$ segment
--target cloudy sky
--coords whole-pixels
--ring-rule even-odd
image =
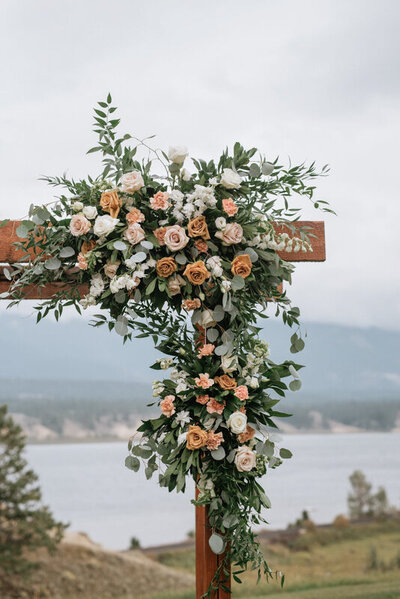
[[[1,91],[0,138],[1,199],[0,217],[24,217],[30,203],[49,201],[52,191],[37,179],[42,174],[60,174],[65,171],[75,177],[96,174],[98,155],[84,156],[87,149],[96,143],[91,130],[91,107],[110,90],[123,118],[123,129],[141,137],[157,133],[157,145],[186,144],[193,156],[210,158],[235,141],[261,148],[269,157],[331,164],[331,176],[320,183],[318,198],[331,201],[339,216],[325,218],[327,230],[327,263],[298,265],[291,295],[307,320],[400,329],[399,235],[397,230],[400,219],[398,180],[400,117],[400,3],[396,0],[287,0],[217,1],[171,0],[55,1],[0,0]],[[322,215],[305,210],[305,216],[320,220]]]

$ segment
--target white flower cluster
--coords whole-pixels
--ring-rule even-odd
[[[152,395],[153,397],[157,397],[161,395],[163,392],[165,388],[163,384],[159,381],[157,380],[152,383],[152,388],[153,392]]]
[[[187,385],[186,379],[189,375],[186,371],[178,369],[179,368],[175,368],[171,370],[170,377],[176,384],[176,391],[175,389],[176,394],[178,394],[187,391],[189,388],[188,383]]]
[[[211,257],[207,259],[206,264],[213,277],[221,277],[223,276],[223,272],[222,261],[220,257],[216,256],[211,256]]]
[[[241,373],[244,378],[245,376],[245,384],[252,388],[257,388],[259,384],[257,376],[261,365],[263,364],[266,358],[270,355],[269,344],[261,341],[255,346],[254,351],[247,354],[246,359],[246,364]]]
[[[298,237],[290,237],[288,233],[276,233],[271,224],[264,215],[258,215],[258,219],[261,224],[265,226],[266,232],[263,234],[256,235],[248,244],[248,245],[262,249],[273,249],[274,251],[299,252],[300,250],[304,252],[312,252],[313,249],[309,242]]]
[[[161,369],[165,370],[171,367],[174,363],[173,359],[171,358],[163,358],[161,359],[157,359],[157,363],[159,363]]]
[[[207,187],[199,185],[195,185],[195,191],[185,197],[182,192],[175,190],[170,194],[169,201],[173,204],[172,213],[177,222],[181,224],[183,222],[202,215],[208,207],[213,207],[216,205],[217,201],[214,195],[214,191],[213,187]]]

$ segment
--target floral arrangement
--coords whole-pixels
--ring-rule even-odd
[[[271,360],[269,346],[257,337],[269,301],[288,326],[295,328],[290,351],[295,354],[304,347],[299,328],[299,308],[293,307],[280,284],[291,281],[293,265],[280,259],[277,251],[312,252],[306,230],[294,233],[293,221],[298,220],[300,209],[288,206],[291,195],[310,199],[316,207],[331,212],[326,202],[314,202],[314,178],[327,173],[327,166],[317,173],[314,164],[284,167],[276,161],[268,161],[254,148],[246,150],[237,142],[231,155],[226,149],[217,162],[192,159],[193,173],[183,166],[189,154],[184,146],[171,147],[167,153],[150,147],[148,138],[142,141],[129,135],[118,136],[111,96],[95,108],[95,128],[100,142],[88,152],[102,152],[104,169],[98,177],[76,181],[63,177],[44,177],[49,184],[67,189],[55,202],[44,206],[31,206],[29,217],[18,226],[19,244],[28,254],[37,253],[28,266],[15,265],[12,274],[13,305],[23,298],[26,285],[60,284],[58,293],[36,306],[38,321],[52,311],[58,320],[65,306],[74,306],[78,311],[95,305],[103,311],[93,317],[92,326],[106,325],[124,338],[152,336],[157,349],[167,356],[157,361],[152,368],[169,372],[163,380],[153,382],[154,403],[159,406],[159,416],[143,421],[130,443],[126,466],[136,472],[143,461],[148,479],[157,471],[160,486],[183,492],[188,475],[197,482],[197,504],[208,506],[208,519],[214,531],[209,541],[212,551],[226,555],[214,577],[213,588],[223,583],[228,560],[233,564],[235,577],[248,566],[271,578],[274,574],[264,559],[251,526],[264,521],[261,511],[271,505],[258,479],[292,455],[288,449],[278,448],[270,431],[278,427],[273,419],[289,416],[276,408],[288,387],[292,390],[300,389],[299,365],[290,359],[278,365]],[[81,286],[86,285],[86,294],[81,298]],[[286,230],[277,234],[276,223]]]

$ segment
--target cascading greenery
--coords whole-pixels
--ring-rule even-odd
[[[283,167],[276,160],[268,161],[254,148],[246,150],[237,142],[232,153],[225,149],[217,162],[192,159],[193,173],[182,167],[188,154],[184,146],[171,147],[167,153],[150,147],[148,138],[142,141],[129,135],[118,136],[111,96],[95,108],[95,129],[100,142],[88,152],[102,152],[104,169],[98,177],[77,181],[61,177],[45,177],[48,184],[67,190],[52,205],[31,207],[29,217],[19,225],[20,247],[35,256],[27,267],[15,264],[11,273],[14,305],[23,298],[26,285],[58,284],[56,294],[36,307],[38,321],[52,311],[58,320],[65,306],[74,306],[78,310],[96,305],[103,311],[93,316],[92,326],[106,325],[124,338],[152,336],[157,349],[168,357],[158,360],[153,369],[170,371],[164,380],[154,382],[154,402],[160,405],[160,417],[143,421],[130,441],[126,466],[137,472],[142,462],[148,479],[157,472],[161,487],[183,492],[188,475],[196,481],[198,492],[196,504],[208,506],[208,517],[213,530],[209,543],[215,553],[227,552],[212,582],[212,587],[224,586],[228,559],[232,563],[234,579],[249,566],[270,578],[275,575],[263,557],[251,526],[263,522],[262,510],[271,506],[259,480],[269,469],[278,467],[291,451],[277,446],[270,431],[276,428],[275,418],[289,416],[276,408],[288,387],[293,391],[300,388],[299,364],[290,359],[278,365],[271,360],[268,346],[258,338],[260,319],[266,318],[268,305],[293,330],[291,352],[296,353],[304,347],[299,328],[299,309],[292,306],[281,284],[290,281],[294,265],[281,259],[278,252],[312,252],[307,230],[293,227],[301,210],[288,204],[293,196],[310,200],[316,208],[332,213],[326,202],[314,201],[314,178],[328,173],[326,165],[318,173],[314,164]],[[87,288],[82,298],[82,284]]]

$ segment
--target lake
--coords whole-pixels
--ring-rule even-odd
[[[157,486],[156,479],[147,481],[142,472],[134,473],[124,468],[124,460],[127,454],[126,443],[90,443],[88,444],[36,445],[27,447],[27,459],[40,478],[44,499],[58,519],[71,524],[70,530],[87,532],[91,539],[113,549],[127,548],[131,536],[137,537],[143,546],[165,544],[183,540],[188,532],[194,529],[194,506],[189,502],[193,495],[193,483],[184,494],[171,493]],[[280,444],[293,452],[293,457],[278,468],[269,472],[263,479],[264,488],[272,503],[272,509],[267,513],[271,528],[282,528],[297,518],[303,509],[307,509],[312,519],[318,523],[331,522],[335,515],[347,512],[346,500],[349,489],[348,477],[356,469],[362,470],[376,489],[380,484],[386,488],[391,504],[400,507],[400,433],[360,433],[337,435],[286,435]]]

